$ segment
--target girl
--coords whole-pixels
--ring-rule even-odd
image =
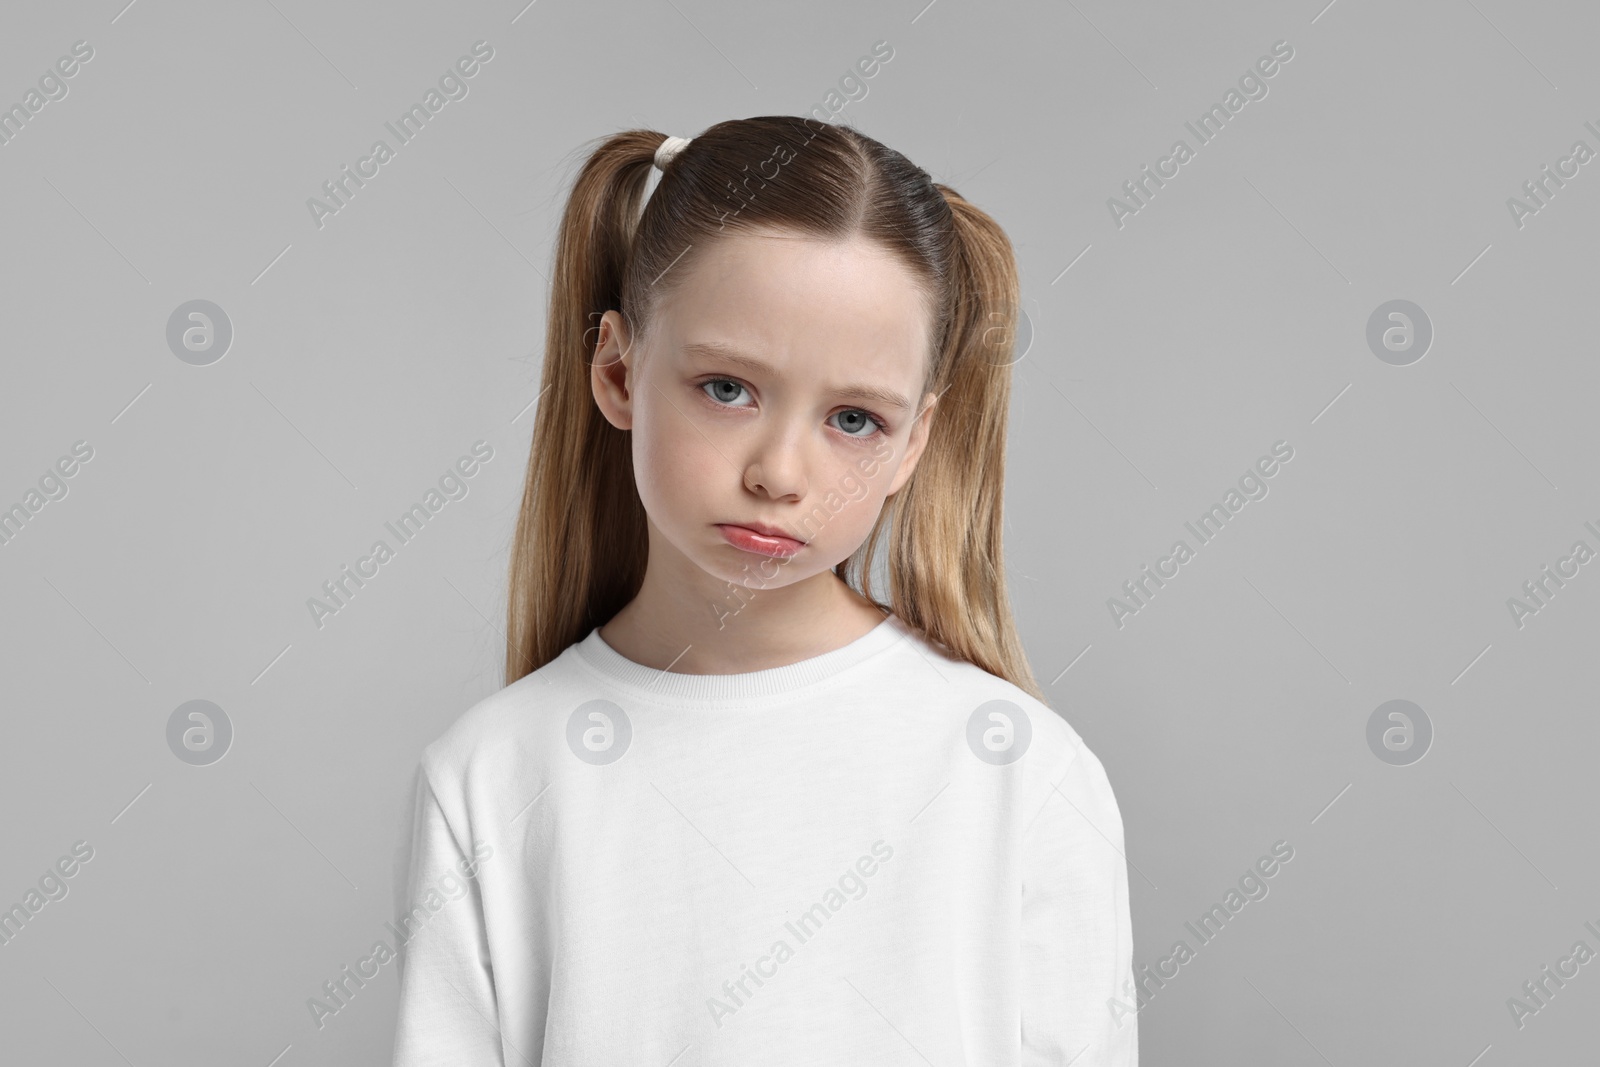
[[[1133,1066],[1137,1060],[1127,883],[1120,815],[1100,760],[1046,703],[1027,666],[1008,606],[1001,555],[1003,461],[1018,280],[1009,241],[991,218],[893,150],[851,129],[787,116],[720,122],[689,141],[638,129],[606,138],[582,166],[559,229],[540,403],[511,563],[506,688],[474,705],[424,752],[417,777],[395,1067],[868,1064]],[[887,604],[874,598],[873,554],[887,531]]]

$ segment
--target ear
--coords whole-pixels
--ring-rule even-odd
[[[596,403],[608,422],[618,429],[631,430],[633,421],[632,408],[635,383],[631,341],[626,324],[619,312],[608,309],[601,318],[598,326],[590,329],[587,334],[596,337],[591,367],[591,386]]]
[[[934,409],[938,400],[938,395],[929,391],[924,398],[923,408],[913,424],[908,442],[906,455],[893,480],[886,494],[891,495],[898,491],[911,476],[928,442],[934,416]]]

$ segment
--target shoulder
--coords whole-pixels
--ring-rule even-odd
[[[1001,729],[1012,729],[1018,741],[1027,745],[1025,760],[1056,780],[1083,755],[1098,762],[1068,718],[1012,682],[970,662],[952,656],[947,650],[906,626],[909,640],[900,656],[901,668],[912,672],[940,695],[939,703],[957,716],[964,716],[980,725],[990,723]]]
[[[1059,832],[1092,829],[1094,838],[1121,843],[1122,828],[1120,811],[1104,765],[1066,715],[1060,713],[1014,683],[953,655],[916,634],[902,655],[906,670],[916,667],[911,661],[926,661],[916,676],[929,678],[926,705],[938,705],[949,717],[946,728],[966,735],[963,747],[988,762],[1010,764],[1025,833]],[[1006,748],[1024,745],[1021,756],[1007,757]]]
[[[524,773],[537,767],[555,717],[571,702],[565,698],[580,691],[581,681],[575,674],[570,646],[560,657],[469,706],[425,748],[421,760],[423,770],[436,789],[458,794],[475,783],[506,773]]]

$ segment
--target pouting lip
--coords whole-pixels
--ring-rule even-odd
[[[803,544],[808,543],[796,537],[780,527],[758,522],[740,522],[736,523],[725,523],[720,525],[738,526],[762,535],[772,537],[780,537]]]

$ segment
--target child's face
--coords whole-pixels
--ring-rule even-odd
[[[720,237],[693,261],[690,274],[658,307],[649,337],[632,350],[620,314],[607,311],[598,330],[592,381],[597,402],[612,425],[632,431],[632,453],[638,490],[650,523],[650,564],[695,580],[694,568],[715,580],[761,589],[781,588],[827,572],[865,542],[886,498],[908,480],[926,441],[936,396],[920,391],[928,361],[929,308],[911,273],[885,249],[858,236],[839,243],[769,231]],[[753,542],[726,526],[776,526],[801,543]],[[851,394],[852,386],[895,395],[906,402]]]

